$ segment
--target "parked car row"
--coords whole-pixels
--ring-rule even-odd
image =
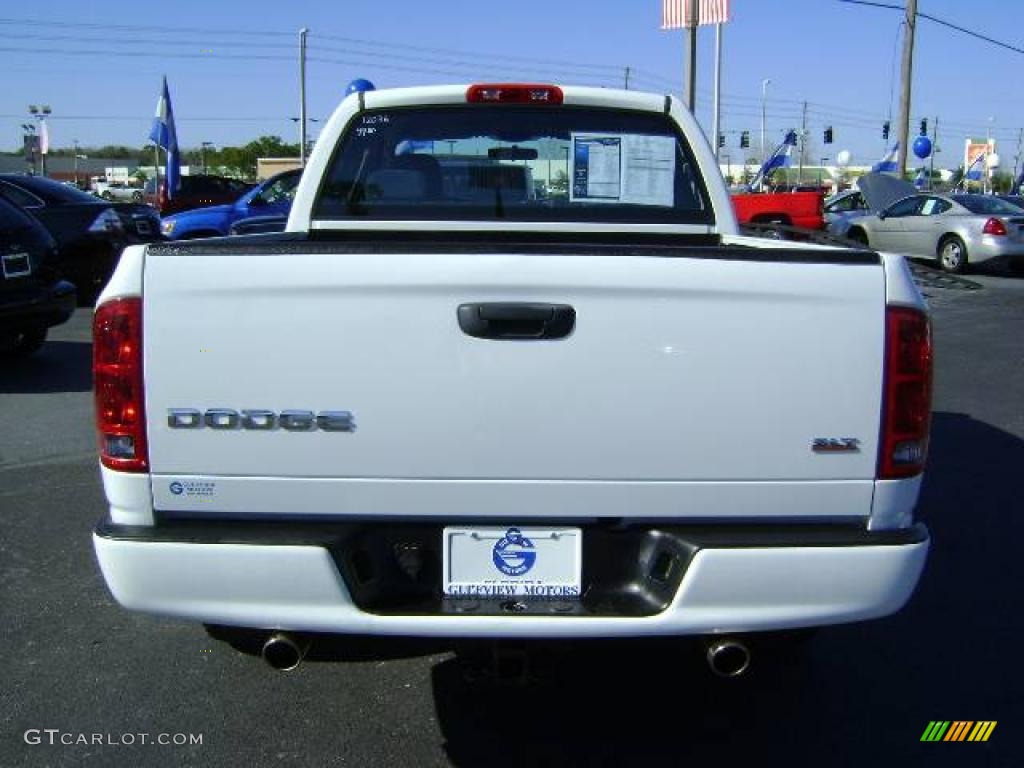
[[[232,226],[256,217],[263,221],[252,226],[273,228],[259,231],[279,231],[283,228],[302,170],[289,170],[274,176],[249,190],[230,203],[196,208],[162,218],[162,233],[165,237],[176,240],[206,237],[225,236],[231,233]]]
[[[44,342],[50,327],[66,322],[77,304],[75,286],[61,279],[56,266],[57,244],[40,222],[17,206],[0,196],[0,358],[26,356],[36,351]]]
[[[111,275],[126,245],[169,239],[186,239],[283,230],[301,171],[282,172],[254,187],[232,179],[212,176],[183,176],[181,189],[169,201],[151,181],[145,199],[143,190],[116,183],[105,184],[99,196],[81,191],[77,187],[42,177],[0,173],[0,343],[0,357],[25,356],[37,350],[45,341],[48,329],[67,320],[78,301],[91,304]]]
[[[953,273],[963,272],[971,266],[983,263],[1008,266],[1017,271],[1024,266],[1024,207],[1014,203],[1012,196],[1001,197],[992,195],[920,193],[908,182],[881,174],[868,174],[858,181],[857,189],[843,193],[827,201],[825,211],[829,232],[877,250],[898,252],[913,256],[935,259],[943,270]]]
[[[129,244],[159,240],[159,215],[149,206],[136,203],[113,203],[47,178],[13,174],[0,174],[0,197],[29,213],[45,227],[56,243],[55,268],[67,279],[76,285],[81,300],[91,301],[109,278],[124,247]]]

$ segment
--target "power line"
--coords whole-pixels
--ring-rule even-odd
[[[503,76],[511,74],[508,70],[500,70],[494,67],[483,67],[477,66],[472,69],[444,69],[414,65],[391,64],[378,61],[369,62],[361,60],[316,57],[310,56],[307,61],[314,62],[350,66],[412,72],[424,74],[436,74],[462,78],[466,77],[471,78],[475,75],[483,76],[487,73],[493,73],[502,72]],[[584,82],[580,80],[575,81],[582,85],[607,85],[608,80]]]
[[[152,115],[49,115],[47,121],[92,120],[131,121],[148,122],[152,120]],[[230,121],[239,122],[291,121],[290,117],[274,116],[257,116],[251,117],[229,116],[184,117],[175,115],[175,122]],[[16,118],[22,120],[26,119],[24,114],[0,114],[0,118]]]
[[[1024,49],[995,39],[981,33],[953,23],[926,13],[918,11],[916,15],[959,32],[1011,51],[1024,54]],[[901,6],[867,0],[837,0],[844,3],[876,7],[903,12],[905,9]]]
[[[442,55],[448,58],[460,59],[470,65],[477,64],[482,60],[497,60],[518,61],[535,64],[545,64],[576,69],[591,69],[614,74],[617,79],[621,74],[623,66],[617,65],[589,63],[585,62],[505,54],[483,53],[435,47],[429,47],[413,45],[321,34],[311,32],[310,37],[314,40],[321,39],[347,43],[358,46],[385,49],[391,56],[396,49]],[[350,49],[340,49],[327,46],[319,46],[320,50],[344,53],[350,53]]]
[[[293,37],[292,33],[278,30],[248,30],[233,28],[187,27],[159,25],[134,25],[60,21],[50,20],[24,19],[5,17],[0,17],[0,25],[18,25],[53,27],[80,29],[95,29],[107,32],[113,30],[154,32],[171,34],[186,33],[202,33],[215,32],[219,34],[241,36]]]
[[[293,61],[294,57],[282,55],[258,54],[232,54],[160,52],[148,50],[137,51],[57,48],[21,48],[2,46],[0,52],[27,53],[48,53],[56,55],[87,56],[131,57],[170,58],[203,58],[249,60],[270,60]]]
[[[55,35],[19,33],[17,37],[18,41],[27,39],[53,41],[64,41],[68,40],[84,44],[95,44],[110,45],[110,38],[87,38],[80,35]],[[250,47],[255,44],[262,48],[294,49],[294,43],[283,43],[243,41],[225,41],[221,40],[213,44],[217,46],[230,47]],[[148,44],[181,47],[180,41],[164,39],[132,37],[131,44]],[[192,40],[192,44],[199,44]]]
[[[388,60],[397,60],[457,67],[473,74],[481,71],[481,62],[461,60],[452,58],[436,58],[391,52],[388,56]],[[505,71],[551,73],[551,68],[531,66],[519,62],[512,64],[494,64],[489,66],[484,63],[484,69],[494,69],[499,66],[504,67]],[[334,53],[358,56],[372,56],[374,65],[379,63],[378,54],[320,46],[310,46],[311,51]],[[573,77],[603,77],[605,82],[616,80],[621,76],[621,70],[599,73],[577,70]],[[564,73],[569,73],[569,70],[559,70]],[[503,57],[493,57],[499,59]]]

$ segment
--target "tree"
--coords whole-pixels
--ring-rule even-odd
[[[226,146],[216,150],[208,150],[206,154],[207,165],[224,167],[235,173],[247,177],[253,177],[256,172],[257,159],[263,157],[299,157],[299,147],[297,143],[293,144],[286,143],[278,136],[265,135],[253,140],[241,147]],[[196,155],[198,163],[198,153],[194,150],[189,150],[190,155]]]

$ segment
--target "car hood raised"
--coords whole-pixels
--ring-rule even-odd
[[[906,181],[890,175],[879,173],[868,173],[858,178],[857,185],[872,213],[877,213],[898,200],[917,193],[918,191],[912,183]]]

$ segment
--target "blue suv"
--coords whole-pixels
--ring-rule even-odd
[[[227,236],[233,223],[256,216],[287,216],[301,175],[301,169],[295,169],[275,175],[248,191],[232,204],[220,205],[194,209],[172,215],[162,219],[161,229],[164,236],[172,240],[190,239],[208,237]]]

